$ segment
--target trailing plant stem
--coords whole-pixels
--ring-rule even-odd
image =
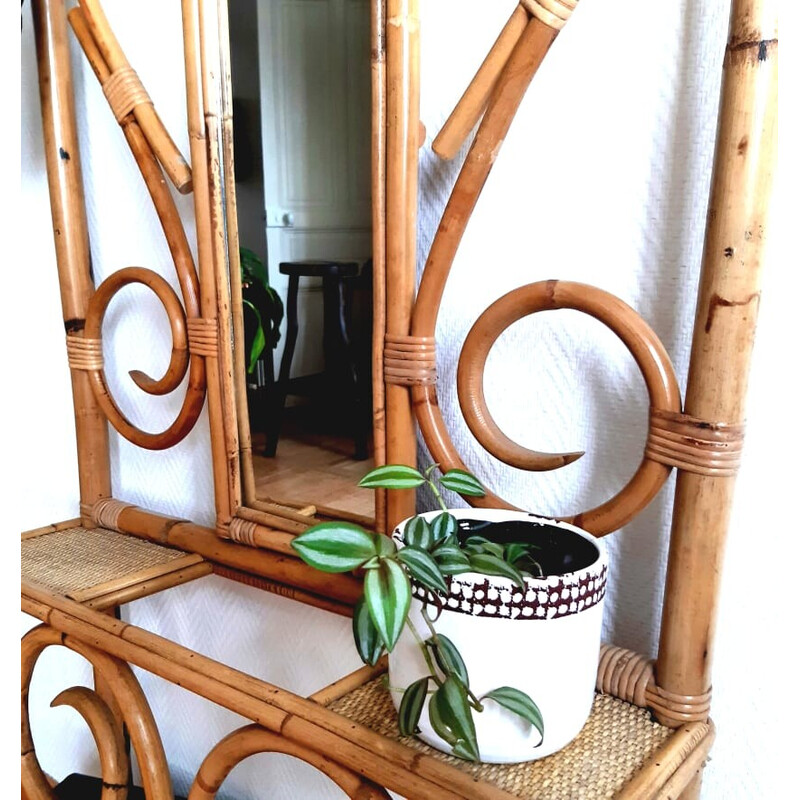
[[[406,623],[411,631],[419,646],[432,677],[439,687],[443,686],[443,682],[439,677],[436,671],[429,652],[421,636],[412,622],[410,618],[406,618]]]
[[[431,634],[431,638],[438,649],[441,647],[440,642],[432,621],[428,615],[427,610],[424,605],[421,610],[422,615]],[[470,705],[478,712],[482,712],[484,707],[475,694],[471,691],[469,687],[465,685],[464,687],[468,695],[471,699]],[[422,646],[426,654],[429,665],[430,667],[429,655],[427,655],[427,650],[423,642]]]
[[[440,507],[443,512],[447,512],[448,508],[443,498],[434,481],[428,479],[427,482],[431,489]]]

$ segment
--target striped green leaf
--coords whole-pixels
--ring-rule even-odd
[[[409,685],[404,692],[398,712],[398,722],[401,735],[413,735],[418,732],[418,725],[428,688],[429,677],[425,677]]]
[[[449,537],[453,536],[457,533],[458,525],[456,518],[451,514],[447,512],[443,512],[435,517],[431,524],[432,535],[434,544],[444,541]]]
[[[384,646],[379,633],[372,621],[363,595],[355,606],[352,624],[355,643],[359,654],[364,663],[374,666],[384,651]]]
[[[443,575],[449,575],[460,574],[471,570],[470,562],[466,555],[457,546],[449,545],[445,545],[436,549],[433,555],[438,566]]]
[[[375,533],[373,536],[376,548],[376,552],[382,557],[391,556],[395,554],[397,550],[397,546],[391,537],[386,535]]]
[[[397,555],[398,560],[403,563],[412,577],[424,586],[432,591],[447,595],[448,589],[445,579],[436,563],[429,553],[417,547],[409,546],[400,550]]]
[[[484,496],[486,493],[484,488],[478,480],[478,479],[466,471],[458,469],[453,469],[444,474],[439,481],[444,487],[462,495],[471,496]]]
[[[424,483],[425,479],[421,473],[415,469],[402,465],[385,465],[374,469],[365,475],[358,485],[364,488],[409,489],[418,487]]]
[[[446,676],[451,675],[458,677],[465,686],[469,686],[468,672],[464,661],[458,650],[452,641],[442,634],[437,634],[436,641],[430,637],[425,643],[430,649],[438,666]]]
[[[433,535],[429,523],[422,516],[414,516],[406,525],[403,538],[406,545],[419,547],[428,550],[433,542]]]
[[[398,562],[391,559],[383,559],[379,568],[367,572],[364,581],[364,592],[371,619],[378,631],[387,650],[391,651],[395,645],[406,620],[410,604],[411,594],[410,582],[403,568]]]
[[[317,524],[292,540],[292,546],[306,563],[322,571],[331,573],[346,572],[357,568],[378,554],[373,536],[352,523],[336,521]]]
[[[475,728],[465,688],[459,679],[449,676],[431,697],[429,705],[429,718],[434,731],[451,746],[456,754],[463,758],[475,761],[479,760],[479,753]]]
[[[536,703],[525,693],[512,687],[501,687],[484,695],[481,700],[490,699],[531,723],[543,737],[544,733],[544,725],[542,715]]]
[[[523,577],[518,570],[501,559],[489,554],[478,554],[469,555],[470,564],[474,571],[487,575],[491,575],[503,577],[510,579],[520,588],[524,589],[525,585]]]
[[[495,556],[503,560],[504,554],[502,545],[491,541],[481,536],[469,536],[465,542],[465,546],[470,548],[472,552],[476,546],[479,548],[476,552],[484,552]]]

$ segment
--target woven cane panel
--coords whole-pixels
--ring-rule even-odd
[[[672,734],[671,730],[652,721],[647,711],[607,695],[596,694],[591,716],[578,738],[561,751],[540,761],[508,765],[474,764],[446,755],[411,737],[402,737],[397,729],[395,708],[379,677],[328,706],[333,710],[381,734],[449,764],[481,780],[492,784],[524,800],[603,800],[614,797],[646,761]]]
[[[184,557],[185,553],[134,537],[100,528],[75,527],[46,534],[22,541],[21,555],[23,580],[30,580],[61,594],[69,594],[161,564]]]

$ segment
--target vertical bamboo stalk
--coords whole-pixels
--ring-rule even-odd
[[[398,335],[408,335],[415,289],[419,114],[419,0],[387,0],[386,37],[386,154],[386,333]],[[389,384],[386,388],[386,458],[388,463],[416,464],[416,437],[408,387]],[[388,529],[415,512],[415,496],[412,490],[392,491],[387,498],[387,515]]]
[[[233,391],[235,399],[238,436],[239,469],[242,483],[242,498],[245,505],[250,507],[257,501],[253,466],[249,411],[247,401],[244,326],[243,321],[242,290],[234,161],[232,104],[233,100],[230,60],[230,38],[227,3],[219,2],[220,24],[220,59],[222,63],[222,168],[224,176],[224,187],[227,242],[230,282],[229,297],[233,330]]]
[[[204,318],[218,319],[216,289],[214,270],[213,236],[209,184],[209,163],[218,163],[218,157],[208,151],[203,102],[201,52],[202,41],[198,0],[182,0],[182,9],[187,102],[187,116],[189,131],[191,164],[194,183],[194,202],[197,236],[198,267],[200,282],[201,313]],[[225,380],[219,358],[206,359],[208,401],[214,483],[215,505],[218,519],[229,520],[232,513],[229,486],[229,469],[235,469],[235,461],[230,460],[223,415],[221,383]],[[220,330],[221,345],[226,348],[227,344]]]
[[[75,115],[73,88],[68,48],[66,16],[63,2],[59,0],[34,0],[32,8],[34,23],[49,191],[64,324],[68,334],[83,331],[89,299],[94,291],[91,278],[88,234]],[[111,496],[107,423],[92,393],[89,372],[73,369],[71,375],[77,442],[81,506],[90,508],[97,500]]]
[[[761,264],[774,160],[777,87],[777,20],[767,12],[768,0],[734,0],[724,64],[720,118],[685,409],[687,414],[711,422],[742,424],[748,373],[759,303]],[[684,695],[698,695],[708,690],[721,567],[735,479],[709,477],[681,471],[677,481],[665,600],[656,675],[660,688]]]
[[[386,434],[385,389],[383,374],[383,337],[386,330],[386,119],[385,0],[371,0],[371,71],[372,127],[371,159],[372,185],[373,299],[372,385],[373,399],[373,442],[374,462],[377,467],[386,463]],[[386,506],[386,490],[378,489],[375,493],[375,519],[376,529],[383,532],[387,531]]]

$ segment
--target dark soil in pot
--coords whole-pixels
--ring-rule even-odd
[[[592,542],[572,531],[546,523],[532,520],[511,520],[499,522],[466,518],[458,520],[459,530],[458,536],[461,543],[470,536],[478,535],[502,545],[513,543],[533,544],[536,548],[533,553],[545,576],[555,576],[564,575],[587,567],[596,562],[600,554],[598,547]]]

